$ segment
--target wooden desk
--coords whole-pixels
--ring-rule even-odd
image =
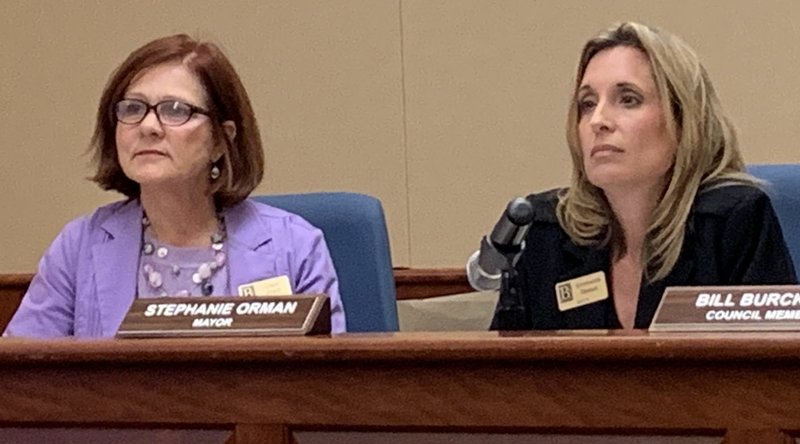
[[[727,443],[786,443],[790,433],[800,430],[800,334],[670,335],[583,333],[544,334],[536,333],[507,337],[488,332],[437,334],[352,334],[335,337],[283,338],[23,341],[16,339],[0,339],[0,426],[53,426],[100,425],[108,427],[207,427],[235,429],[233,443],[291,443],[291,430],[373,430],[529,432],[706,435],[723,437]]]

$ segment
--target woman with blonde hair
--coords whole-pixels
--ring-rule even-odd
[[[515,265],[519,296],[524,313],[522,325],[507,326],[498,313],[518,303],[513,295],[501,294],[492,329],[648,328],[666,286],[706,285],[791,284],[798,281],[774,211],[759,182],[745,172],[735,129],[723,110],[710,79],[694,51],[674,35],[637,23],[622,23],[586,42],[579,61],[574,93],[567,120],[567,140],[574,165],[570,187],[529,196],[535,218],[525,240],[526,248]],[[578,302],[570,290],[583,289],[586,296]]]

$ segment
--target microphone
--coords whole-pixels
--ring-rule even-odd
[[[504,212],[490,234],[482,238],[480,249],[472,254],[467,263],[467,275],[470,285],[477,291],[499,290],[501,286],[502,271],[507,271],[513,266],[524,247],[524,239],[529,229],[533,219],[533,207],[527,199],[518,197],[509,202]]]

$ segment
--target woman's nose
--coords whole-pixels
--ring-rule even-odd
[[[155,109],[149,109],[140,123],[139,121],[139,126],[141,131],[147,134],[163,134],[163,127],[156,113]]]
[[[597,103],[591,115],[590,124],[592,130],[596,133],[604,131],[610,131],[614,129],[612,111],[606,101],[601,101]]]

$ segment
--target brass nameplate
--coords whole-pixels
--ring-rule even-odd
[[[186,297],[140,298],[135,300],[120,327],[116,336],[120,338],[165,337],[211,337],[234,336],[282,336],[330,333],[330,301],[326,295],[295,295],[291,296],[245,297]]]
[[[667,287],[649,329],[654,332],[673,331],[800,331],[800,286],[794,285],[785,286],[731,286],[699,287]]]

